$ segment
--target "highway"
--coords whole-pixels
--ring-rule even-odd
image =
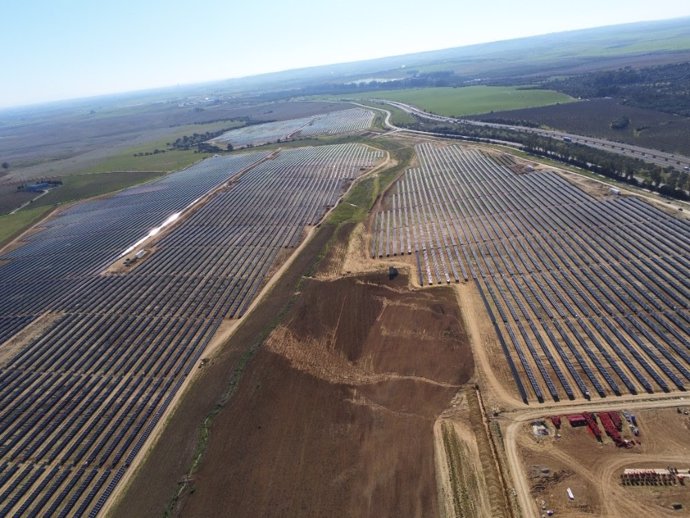
[[[648,163],[664,167],[673,167],[678,171],[687,173],[690,169],[690,157],[661,151],[607,140],[568,133],[561,131],[485,122],[467,119],[461,119],[428,113],[414,106],[400,102],[384,100],[383,102],[421,118],[451,124],[469,124],[477,126],[511,130],[538,135],[539,136],[565,140],[629,157],[640,159]]]

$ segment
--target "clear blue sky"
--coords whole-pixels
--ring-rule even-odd
[[[0,81],[0,106],[7,106],[243,76],[300,67],[365,59],[574,29],[690,15],[690,3],[686,0],[574,0],[569,2],[549,0],[346,0],[190,0],[0,0],[0,65],[4,75]]]

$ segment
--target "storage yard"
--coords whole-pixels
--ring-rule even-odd
[[[554,516],[597,516],[618,517],[641,516],[685,516],[690,505],[690,492],[687,467],[690,462],[687,437],[690,430],[690,420],[683,410],[687,411],[687,407],[661,409],[593,412],[585,425],[572,425],[565,415],[557,428],[549,418],[539,419],[546,431],[543,435],[532,433],[533,423],[523,425],[517,445],[535,504],[542,514],[547,510],[554,510]],[[609,418],[614,416],[619,419],[610,429],[632,444],[617,447],[616,440],[605,428]],[[595,435],[594,429],[598,430],[599,438]]]
[[[160,180],[66,208],[0,256],[0,398],[0,516],[96,516],[123,477],[223,321],[242,317],[264,283],[267,275],[303,238],[307,227],[317,224],[354,180],[375,166],[384,154],[361,145],[339,145],[281,151],[276,155],[257,153],[212,158]],[[115,273],[109,268],[152,230],[179,217],[179,221],[163,232],[130,269]],[[215,194],[202,202],[197,201],[214,188]]]
[[[416,146],[421,166],[408,170],[385,199],[373,222],[370,257],[406,260],[417,272],[417,282],[420,286],[471,282],[476,287],[494,328],[502,356],[522,402],[600,397],[615,395],[685,391],[690,377],[690,275],[690,223],[673,217],[636,198],[617,196],[595,198],[553,173],[540,171],[515,173],[504,158],[466,147],[423,144]]]
[[[236,149],[286,141],[298,137],[308,137],[320,135],[336,135],[363,131],[371,127],[374,119],[374,112],[359,108],[352,108],[314,116],[249,126],[231,130],[212,140],[211,143],[221,146],[226,146],[230,144]]]

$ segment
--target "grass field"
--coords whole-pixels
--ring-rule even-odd
[[[192,150],[169,150],[167,144],[186,135],[236,128],[245,125],[240,121],[222,121],[216,123],[196,125],[188,125],[177,128],[162,139],[149,141],[142,144],[128,148],[105,158],[95,165],[84,168],[81,172],[96,173],[119,171],[164,171],[168,172],[184,168],[209,155],[204,153],[196,153]],[[150,153],[157,149],[166,152],[140,156],[134,156],[135,154]]]
[[[414,105],[430,112],[448,116],[466,116],[505,110],[546,106],[561,103],[567,103],[576,101],[571,97],[558,92],[547,90],[528,90],[510,87],[473,86],[460,88],[427,88],[396,90],[388,90],[367,92],[357,95],[357,99],[384,99],[398,101]]]
[[[47,212],[53,208],[52,206],[42,206],[22,210],[14,214],[0,215],[0,247],[2,246],[18,235],[31,225],[42,218]]]
[[[169,150],[163,153],[135,157],[132,152],[127,151],[107,158],[103,160],[96,165],[83,172],[92,173],[109,173],[115,171],[136,171],[141,172],[152,171],[169,172],[184,168],[210,155],[207,153],[196,153],[192,150]]]

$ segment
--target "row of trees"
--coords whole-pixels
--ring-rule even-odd
[[[233,151],[233,146],[229,143],[223,148],[208,143],[207,141],[219,136],[233,128],[225,128],[220,130],[201,133],[196,132],[190,135],[185,135],[172,142],[167,143],[168,149],[156,149],[146,152],[139,152],[132,155],[136,157],[155,155],[171,150],[193,150],[197,153],[215,153],[219,151]]]
[[[213,146],[211,146],[205,142],[219,136],[233,128],[226,128],[220,130],[201,133],[196,132],[191,135],[184,135],[168,145],[173,149],[186,150],[195,149],[198,151],[218,150]]]

